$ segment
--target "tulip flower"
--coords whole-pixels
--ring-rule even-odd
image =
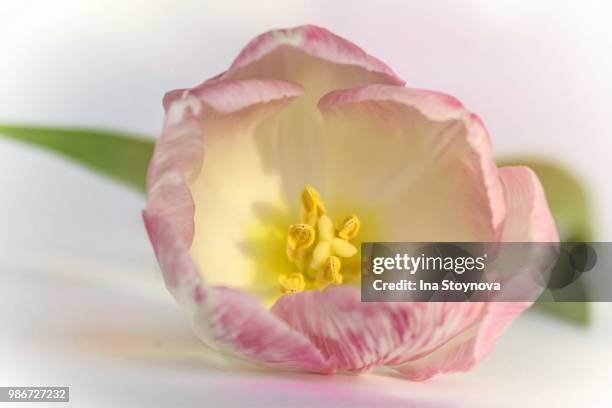
[[[148,171],[148,202],[143,218],[167,287],[190,318],[196,335],[207,345],[228,354],[276,369],[321,373],[361,372],[385,365],[412,380],[423,380],[437,374],[469,370],[489,352],[497,338],[530,303],[361,303],[359,286],[360,242],[512,241],[529,242],[557,242],[558,234],[539,180],[528,167],[495,167],[490,140],[482,121],[453,97],[438,92],[407,88],[388,66],[351,43],[320,27],[305,26],[265,33],[248,44],[228,70],[191,89],[172,90],[164,97],[165,123]]]

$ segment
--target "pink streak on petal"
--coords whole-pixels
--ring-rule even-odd
[[[398,344],[391,326],[390,304],[377,304],[361,303],[358,289],[353,287],[331,287],[321,293],[317,290],[282,296],[273,306],[271,311],[285,321],[297,331],[304,334],[328,358],[337,358],[339,370],[364,371],[380,364],[385,354],[389,353]]]
[[[201,128],[197,120],[190,113],[187,118],[176,124],[167,123],[157,143],[149,168],[147,180],[148,190],[147,212],[172,221],[176,231],[188,246],[192,241],[194,232],[193,217],[195,208],[192,196],[187,184],[187,177],[198,173],[202,161],[203,153],[203,146]]]
[[[469,303],[474,308],[481,307],[481,312],[476,323],[470,328],[457,335],[441,347],[430,353],[416,359],[408,359],[389,364],[392,368],[412,381],[424,381],[436,375],[470,370],[483,359],[494,345],[497,339],[516,317],[526,309],[531,304],[527,302],[500,302],[483,304]]]
[[[351,65],[360,67],[368,71],[384,75],[388,84],[403,85],[404,81],[397,77],[391,68],[378,59],[368,54],[353,43],[323,28],[311,25],[306,25],[288,29],[280,29],[267,32],[256,37],[242,50],[227,72],[208,81],[215,81],[230,77],[235,73],[245,67],[256,63],[264,57],[282,46],[294,47],[312,56],[337,64]]]
[[[211,301],[201,304],[194,317],[194,329],[201,338],[212,339],[221,351],[237,354],[248,360],[264,363],[265,365],[288,370],[303,371],[317,373],[333,373],[335,369],[334,359],[325,358],[319,350],[306,338],[262,307],[259,301],[244,293],[233,289],[221,287],[213,287],[210,292]]]
[[[167,92],[164,98],[164,106],[167,112],[170,105],[175,101],[186,95],[192,95],[198,98],[202,102],[209,106],[219,113],[229,114],[256,104],[264,103],[285,98],[293,98],[304,94],[304,89],[300,85],[287,81],[271,79],[246,79],[242,80],[227,80],[215,82],[207,82],[191,89],[179,89]]]
[[[530,168],[523,166],[515,167],[502,167],[499,171],[505,194],[508,210],[502,240],[509,242],[559,242],[559,237],[555,223],[548,206],[543,188],[536,174]]]
[[[205,284],[183,240],[174,231],[170,223],[158,216],[145,211],[143,217],[147,231],[153,243],[166,285],[191,320],[197,335],[206,345],[249,361],[276,368],[317,373],[332,373],[335,369],[334,358],[328,359],[305,337],[292,329],[284,322],[262,307],[258,301],[243,292],[222,287],[210,286]]]
[[[455,338],[478,324],[483,313],[484,305],[471,303],[361,303],[359,289],[347,286],[328,287],[324,292],[312,291],[284,296],[278,300],[272,308],[272,312],[284,320],[292,327],[306,336],[329,358],[334,357],[338,360],[338,370],[363,371],[384,364],[400,364],[410,360],[416,360],[433,353]]]
[[[491,240],[498,240],[501,236],[503,223],[506,213],[506,204],[496,165],[493,160],[491,141],[488,133],[482,122],[478,116],[466,110],[464,106],[454,97],[439,92],[385,85],[369,85],[363,87],[333,91],[323,96],[319,102],[319,108],[323,113],[337,109],[348,109],[357,104],[384,102],[390,102],[413,107],[433,121],[461,120],[467,129],[467,142],[472,154],[466,156],[466,160],[473,163],[473,173],[478,179],[484,196],[488,198],[488,217],[490,221],[491,235]],[[382,105],[373,105],[383,110]]]
[[[147,232],[151,241],[167,288],[188,315],[192,316],[199,304],[207,300],[210,288],[203,281],[199,271],[188,251],[186,243],[170,221],[159,214],[154,213],[147,209],[143,213],[143,218]]]

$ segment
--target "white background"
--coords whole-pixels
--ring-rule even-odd
[[[411,86],[434,89],[453,94],[483,118],[492,135],[496,155],[527,154],[553,158],[563,163],[586,183],[592,199],[599,241],[612,238],[612,185],[609,181],[611,139],[610,114],[612,107],[612,8],[607,2],[517,1],[506,0],[417,2],[241,1],[18,1],[0,0],[0,121],[112,128],[156,136],[162,120],[161,96],[169,89],[191,86],[224,70],[247,40],[267,29],[314,22],[350,39],[391,66]],[[540,406],[612,406],[612,323],[609,304],[595,305],[594,325],[587,329],[575,328],[535,314],[527,314],[515,323],[486,361],[469,373],[443,377],[421,384],[379,375],[325,377],[277,374],[236,367],[220,360],[197,343],[181,313],[162,287],[140,219],[143,197],[46,154],[0,138],[0,385],[71,385],[74,406],[195,406],[251,405],[326,406],[398,405],[451,406],[529,405]]]

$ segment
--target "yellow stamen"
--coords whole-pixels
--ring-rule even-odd
[[[295,272],[288,275],[280,275],[278,279],[281,288],[281,292],[285,294],[288,293],[295,293],[302,292],[305,288],[305,282],[303,274]]]
[[[350,240],[356,237],[360,229],[360,222],[359,218],[355,215],[350,216],[345,218],[342,223],[338,226],[337,230],[337,234],[339,238],[346,240]]]
[[[289,227],[289,230],[287,240],[286,252],[290,260],[294,261],[303,257],[305,251],[312,246],[315,240],[315,230],[311,225],[305,224],[294,224]]]
[[[303,222],[310,225],[314,227],[317,223],[319,217],[325,213],[324,205],[320,198],[318,191],[314,187],[307,185],[304,189],[301,195],[302,219]]]
[[[320,269],[317,275],[317,281],[320,287],[325,287],[331,284],[342,284],[343,278],[340,272],[341,267],[341,263],[340,259],[336,256],[330,256],[324,266]]]
[[[326,214],[324,205],[317,190],[307,184],[301,195],[302,223],[290,225],[287,239],[286,254],[293,263],[298,272],[279,276],[279,282],[282,293],[293,293],[302,291],[306,288],[323,288],[332,284],[340,284],[344,281],[340,271],[342,267],[341,258],[350,258],[359,252],[356,247],[348,241],[356,237],[360,228],[360,219],[354,215],[347,217],[335,228],[332,219]]]

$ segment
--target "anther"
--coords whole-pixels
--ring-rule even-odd
[[[304,189],[301,195],[302,221],[314,227],[317,223],[319,217],[325,213],[324,205],[320,198],[319,192],[313,187],[308,184]]]
[[[324,265],[320,269],[317,276],[317,279],[320,286],[323,287],[327,286],[331,284],[341,284],[343,280],[342,276],[340,273],[341,267],[341,263],[340,258],[334,256],[330,256]]]
[[[355,215],[347,216],[339,226],[338,224],[337,232],[337,236],[345,240],[350,240],[356,237],[359,232],[360,228],[360,222],[359,218]]]
[[[280,275],[278,279],[282,293],[296,293],[304,291],[305,287],[305,283],[304,276],[300,273],[292,273],[288,275]]]
[[[312,246],[315,240],[315,230],[310,224],[294,224],[289,227],[289,230],[287,240],[286,253],[290,260],[294,261],[300,258],[306,250]]]

